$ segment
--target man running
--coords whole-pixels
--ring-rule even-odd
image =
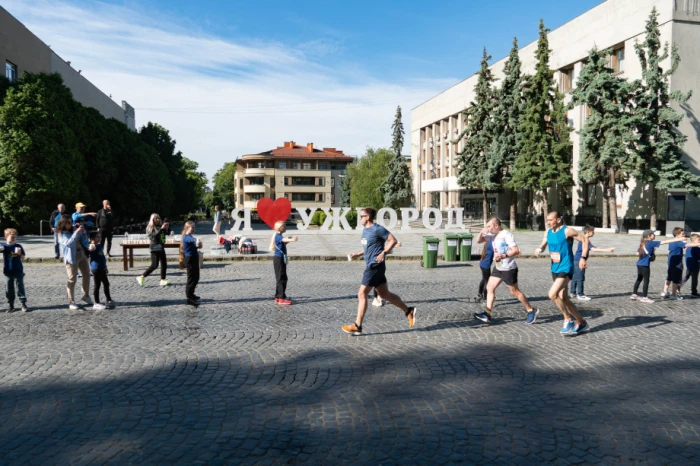
[[[574,238],[582,243],[582,251],[589,251],[589,238],[573,228],[565,226],[559,212],[554,211],[548,214],[546,220],[548,229],[540,246],[534,251],[537,258],[549,245],[551,264],[551,271],[554,282],[549,291],[549,297],[556,305],[564,317],[565,321],[564,325],[560,332],[563,335],[577,335],[588,329],[588,323],[583,319],[570,299],[567,291],[569,282],[573,278],[574,262],[574,255],[572,249]],[[588,254],[582,255],[578,265],[581,270],[585,270]]]
[[[485,229],[481,231],[477,237],[477,243],[491,242],[494,252],[493,258],[495,265],[487,284],[487,290],[486,311],[481,313],[474,313],[475,318],[486,323],[491,323],[491,315],[495,300],[495,289],[504,281],[511,294],[521,302],[527,311],[526,323],[533,325],[540,311],[533,308],[525,295],[518,287],[518,268],[514,258],[521,253],[511,232],[502,229],[500,218],[492,217],[487,223]]]
[[[416,307],[407,307],[400,297],[390,292],[387,284],[385,259],[387,254],[395,246],[397,242],[393,235],[383,227],[375,223],[376,210],[371,207],[366,207],[360,211],[360,222],[363,226],[361,242],[363,246],[363,251],[352,253],[347,256],[351,259],[357,257],[364,256],[366,267],[358,294],[358,305],[357,320],[352,324],[341,327],[344,332],[357,336],[362,334],[362,325],[368,304],[368,295],[372,287],[376,289],[380,298],[388,301],[401,309],[407,318],[410,328],[414,326],[416,314]]]

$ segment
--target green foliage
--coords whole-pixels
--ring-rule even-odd
[[[384,207],[384,196],[379,188],[388,175],[389,167],[390,163],[394,156],[393,152],[389,149],[384,148],[376,149],[368,147],[364,156],[358,159],[352,164],[348,164],[348,174],[350,181],[350,199],[352,207],[357,207],[372,206],[377,209]]]
[[[400,105],[397,109],[394,123],[392,124],[393,134],[393,139],[392,150],[394,155],[390,162],[387,176],[380,186],[384,199],[384,205],[395,209],[404,206],[410,205],[413,198],[413,193],[411,173],[401,152],[403,147],[404,133]]]
[[[351,172],[347,171],[347,175],[341,179],[341,187],[339,199],[340,205],[344,207],[347,207],[351,205],[351,184],[350,173]]]
[[[313,215],[310,224],[319,226],[322,225],[325,220],[326,216],[325,212],[321,210],[316,210]]]
[[[350,210],[346,215],[346,219],[351,227],[352,228],[356,228],[358,223],[358,212],[355,210]]]
[[[573,183],[570,166],[571,146],[569,135],[571,130],[567,124],[562,94],[557,90],[553,77],[553,72],[549,67],[549,50],[547,34],[548,30],[541,19],[539,27],[539,38],[536,53],[537,62],[535,75],[524,82],[525,94],[525,107],[521,121],[520,153],[517,157],[509,186],[516,189],[525,188],[537,191],[546,191],[553,181],[567,186]]]
[[[646,35],[642,44],[636,43],[635,48],[641,64],[643,80],[643,84],[636,98],[636,110],[642,123],[639,128],[641,137],[636,147],[641,157],[635,176],[646,182],[654,183],[659,189],[684,188],[696,195],[700,195],[700,177],[691,173],[683,159],[683,147],[687,138],[676,129],[683,117],[671,105],[676,103],[682,106],[691,96],[692,91],[685,93],[678,91],[670,92],[669,80],[678,67],[680,58],[676,44],[672,45],[669,53],[669,44],[661,45],[657,11],[654,7],[646,24]],[[666,71],[660,65],[670,57],[671,65]]]
[[[234,178],[236,171],[236,166],[235,162],[226,162],[222,168],[217,171],[213,177],[213,182],[214,186],[212,199],[213,205],[220,204],[224,210],[229,211],[235,207],[235,185]]]
[[[456,160],[458,181],[461,186],[474,189],[479,189],[485,192],[499,189],[494,174],[489,168],[488,156],[494,136],[491,120],[495,105],[494,92],[492,86],[494,78],[488,64],[491,57],[484,48],[481,65],[475,90],[475,99],[463,113],[467,126],[459,137],[464,140],[463,150],[459,152]]]

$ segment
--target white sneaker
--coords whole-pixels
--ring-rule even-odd
[[[646,303],[654,303],[654,300],[651,299],[647,297],[641,297],[643,298],[639,298],[639,302]]]
[[[666,299],[664,298],[669,298],[670,296],[671,295],[667,292],[662,292],[660,295],[660,297]]]
[[[167,280],[161,280],[160,282],[160,286],[167,286],[171,283]]]
[[[85,295],[80,299],[88,305],[93,304],[89,296]]]
[[[106,306],[103,304],[99,303],[95,303],[93,306],[93,310],[102,310],[106,309]]]
[[[70,302],[72,303],[69,303],[69,309],[72,310],[76,310],[80,309],[78,305],[74,302]]]
[[[571,299],[575,299],[577,296],[576,294],[572,293],[570,293],[569,296]]]
[[[373,298],[372,305],[376,307],[380,307],[383,306],[383,300],[379,297]]]
[[[637,294],[632,294],[630,297],[631,300],[638,300],[639,298]]]
[[[584,295],[580,295],[576,298],[580,301],[590,301],[591,299],[591,298]]]
[[[144,278],[139,276],[140,277],[136,277],[137,283],[141,286],[143,287],[145,282],[145,280]]]
[[[672,295],[670,298],[670,300],[683,300],[683,297],[681,296],[676,295]]]

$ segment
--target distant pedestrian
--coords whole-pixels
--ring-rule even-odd
[[[613,253],[615,248],[605,248],[607,249],[596,248],[590,241],[590,239],[595,235],[595,228],[590,225],[585,225],[582,231],[583,235],[589,238],[589,244],[588,252],[584,255],[583,252],[583,243],[579,241],[577,249],[574,257],[573,264],[574,268],[573,277],[570,284],[570,298],[573,299],[575,298],[580,301],[589,301],[591,298],[584,294],[584,286],[586,270],[579,267],[579,262],[582,257],[588,261],[590,252],[606,252]]]
[[[487,297],[486,286],[491,276],[491,267],[493,262],[494,252],[492,243],[493,242],[484,238],[493,238],[489,234],[489,228],[484,228],[478,233],[476,240],[477,243],[484,243],[484,244],[479,265],[481,272],[482,278],[479,284],[477,296],[477,302],[483,302]]]
[[[16,242],[18,234],[17,230],[13,228],[4,229],[4,235],[6,244],[0,245],[0,250],[3,256],[3,272],[5,279],[5,292],[9,307],[8,312],[14,312],[15,294],[19,299],[23,313],[28,311],[27,303],[27,298],[24,285],[24,274],[22,261],[25,256],[25,252],[22,246]]]
[[[700,270],[700,234],[694,233],[690,235],[690,242],[686,246],[686,251],[685,255],[686,259],[686,273],[683,284],[684,284],[689,280],[691,280],[691,292],[690,296],[695,298],[700,297],[698,290],[698,277]]]
[[[653,303],[654,301],[648,297],[648,289],[650,278],[650,263],[655,260],[655,249],[662,245],[685,240],[682,238],[676,238],[660,242],[655,240],[655,233],[651,230],[644,230],[637,253],[639,259],[637,262],[637,278],[634,284],[633,293],[629,298],[644,303]],[[638,295],[639,286],[643,283],[642,293]]]
[[[169,227],[169,223],[161,223],[161,219],[159,215],[155,213],[150,217],[146,230],[150,243],[149,249],[151,256],[151,264],[141,276],[137,277],[137,281],[143,288],[145,281],[145,277],[149,276],[160,264],[160,286],[168,286],[170,282],[166,279],[167,263],[167,259],[165,249],[165,245],[167,234]]]
[[[220,231],[222,220],[222,213],[221,213],[219,205],[215,205],[214,208],[214,216],[213,223],[214,221],[213,232],[217,235],[217,239],[221,235]]]
[[[198,249],[202,247],[202,243],[196,237],[192,236],[195,230],[195,224],[191,220],[185,223],[182,236],[181,247],[184,258],[184,266],[187,271],[186,294],[187,304],[194,306],[199,306],[200,297],[195,294],[195,290],[199,280],[200,276],[199,256]]]
[[[486,310],[480,313],[474,313],[475,318],[486,323],[491,323],[491,315],[495,300],[495,292],[499,285],[504,282],[511,294],[521,302],[527,311],[526,323],[530,324],[534,323],[538,313],[530,304],[525,294],[519,289],[518,280],[518,267],[514,258],[521,253],[513,235],[510,231],[503,230],[499,217],[492,217],[487,223],[486,227],[487,233],[482,235],[480,239],[483,243],[491,242],[493,248],[495,265],[486,286],[487,295]]]
[[[270,251],[274,252],[273,263],[276,280],[276,284],[275,303],[283,305],[291,305],[292,301],[286,296],[286,288],[288,280],[287,273],[288,254],[287,253],[287,243],[299,241],[297,236],[284,238],[283,234],[286,230],[285,221],[281,220],[275,223],[274,228],[275,233],[271,240]]]
[[[106,250],[107,257],[111,257],[111,250],[114,227],[114,220],[110,202],[109,200],[103,200],[103,207],[97,212],[96,219],[97,227],[101,237],[101,245],[104,249],[105,244],[107,245]]]
[[[99,232],[90,232],[90,239],[89,251],[90,259],[90,268],[92,272],[94,280],[94,301],[93,310],[103,310],[108,307],[113,308],[114,304],[111,298],[110,291],[110,284],[108,278],[107,262],[101,242],[101,236]],[[100,289],[103,285],[106,301],[106,305],[100,303]]]
[[[80,225],[73,231],[73,223],[69,215],[63,215],[60,220],[58,226],[59,240],[62,247],[62,253],[68,277],[67,288],[67,292],[69,300],[69,309],[76,310],[79,308],[75,301],[74,296],[78,270],[82,271],[82,301],[88,304],[92,304],[89,297],[90,279],[90,267],[87,254],[87,248],[82,245],[82,238],[85,234],[85,230],[84,226]]]
[[[91,229],[95,227],[95,223],[94,221],[97,214],[94,212],[84,212],[87,206],[80,202],[75,205],[76,211],[72,215],[72,221],[75,226],[82,225],[86,233]],[[88,240],[86,235],[85,246],[87,247]]]
[[[661,295],[662,298],[669,298],[672,300],[682,300],[683,298],[677,294],[681,286],[683,275],[683,256],[685,245],[685,228],[675,227],[672,232],[674,239],[679,239],[679,241],[668,244],[669,251],[667,261],[667,276],[663,291]],[[669,287],[671,291],[669,294]]]
[[[54,244],[55,258],[57,261],[60,257],[60,250],[57,231],[56,233],[56,228],[61,217],[65,212],[65,204],[58,204],[57,209],[52,214],[49,221],[51,229],[53,233],[54,239]]]
[[[363,227],[361,240],[363,251],[348,254],[349,259],[364,256],[366,267],[358,294],[358,305],[357,318],[353,324],[342,326],[343,331],[352,335],[361,335],[363,319],[367,309],[369,291],[374,287],[378,291],[380,298],[385,299],[401,309],[406,316],[410,329],[414,326],[416,315],[416,308],[407,306],[401,298],[389,291],[386,276],[386,265],[385,261],[387,253],[394,247],[396,240],[392,234],[382,226],[375,223],[376,210],[371,207],[366,207],[360,211],[360,221]]]

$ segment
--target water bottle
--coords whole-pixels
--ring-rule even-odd
[[[128,244],[128,232],[125,232],[124,237],[124,243],[127,244]]]

